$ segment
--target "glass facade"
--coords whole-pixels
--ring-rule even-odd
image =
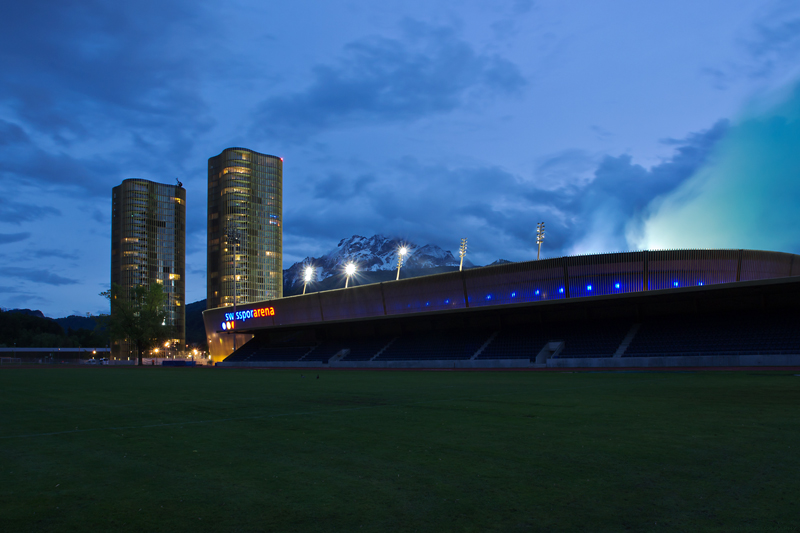
[[[208,159],[208,214],[207,227],[208,235],[207,308],[229,307],[237,304],[282,298],[282,159],[243,148],[228,148],[219,155]]]
[[[185,236],[186,192],[183,187],[156,183],[142,179],[128,179],[112,189],[112,227],[111,282],[127,288],[154,283],[162,283],[167,299],[167,324],[174,327],[175,335],[169,346],[174,350],[182,352],[185,345]],[[123,342],[117,342],[112,347],[112,357],[124,359],[135,356],[133,349]]]

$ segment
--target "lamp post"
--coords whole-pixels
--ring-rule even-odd
[[[354,263],[350,262],[345,266],[346,278],[346,283],[345,288],[348,288],[349,282],[350,277],[355,273],[356,269],[356,267]]]
[[[233,250],[234,274],[234,285],[233,308],[234,318],[236,315],[238,284],[237,254],[239,250],[241,239],[241,234],[238,228],[231,226],[227,226],[225,235],[228,246],[232,244],[236,246]],[[233,337],[233,351],[235,352],[237,348],[236,345],[236,335],[234,332]]]
[[[306,292],[306,286],[308,282],[312,281],[314,274],[314,268],[310,265],[305,268],[304,273],[304,285],[303,294],[307,293]]]
[[[464,258],[466,254],[467,250],[467,238],[462,238],[461,240],[460,249],[459,247],[460,262],[459,271],[462,271]]]
[[[399,280],[400,270],[402,266],[403,262],[404,255],[406,254],[408,250],[405,246],[404,246],[399,249],[398,254],[397,271],[397,275],[396,280]]]
[[[537,262],[540,257],[541,248],[543,241],[545,237],[545,223],[540,221],[537,225],[537,235],[536,240],[538,248],[537,253]]]

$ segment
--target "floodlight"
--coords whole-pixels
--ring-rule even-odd
[[[356,272],[356,266],[354,263],[350,262],[350,263],[346,264],[345,268],[346,276],[346,283],[345,288],[347,288],[349,284],[349,280],[352,275]]]
[[[404,255],[408,252],[407,247],[403,246],[398,250],[397,273],[396,280],[399,280],[400,270],[403,264],[403,259]]]
[[[304,285],[303,294],[305,294],[306,290],[307,283],[313,280],[315,271],[314,272],[314,268],[310,265],[309,265],[305,268],[304,273]]]
[[[537,225],[536,235],[537,233],[536,240],[538,249],[537,250],[537,260],[539,260],[541,251],[541,246],[545,237],[545,223],[540,221]]]

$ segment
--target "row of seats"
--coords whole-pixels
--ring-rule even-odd
[[[227,358],[227,362],[312,361],[325,363],[342,350],[350,351],[341,361],[468,360],[477,354],[477,359],[534,359],[550,341],[564,342],[558,358],[613,357],[634,324],[630,319],[554,324],[532,324],[505,328],[495,331],[465,329],[461,330],[426,332],[408,332],[395,337],[387,336],[345,340],[330,340],[313,343],[290,343],[275,345],[257,337],[244,345]],[[642,320],[636,334],[624,353],[623,357],[637,357],[681,355],[774,354],[800,353],[800,315],[793,313],[750,317],[742,315],[705,317],[700,316]]]
[[[623,356],[632,357],[683,355],[771,354],[788,353],[797,353],[800,348],[800,317],[796,314],[767,314],[754,316],[740,315],[705,317],[674,317],[644,322]]]
[[[490,333],[483,331],[454,331],[452,332],[421,332],[407,333],[400,336],[375,358],[376,361],[418,360],[459,360],[470,359],[475,353],[490,337]]]

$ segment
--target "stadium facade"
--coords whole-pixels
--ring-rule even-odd
[[[245,148],[229,148],[208,160],[207,308],[226,307],[251,302],[281,298],[283,289],[282,274],[282,158],[259,153]]]
[[[140,285],[148,286],[153,283],[162,284],[166,297],[167,325],[174,327],[174,336],[169,343],[182,349],[185,344],[185,246],[186,190],[180,185],[163,184],[141,179],[127,179],[112,189],[111,282],[125,289],[130,289]],[[112,347],[112,357],[124,359],[133,356],[131,347],[123,341],[115,341]]]
[[[433,357],[416,348],[413,342],[434,344],[448,338],[446,346],[474,336],[474,340],[444,359],[476,362],[493,354],[492,365],[503,359],[503,342],[513,351],[523,346],[522,355],[514,356],[515,366],[542,363],[547,359],[547,347],[553,345],[551,365],[569,355],[618,359],[629,344],[633,354],[643,342],[642,354],[657,353],[644,342],[657,337],[660,324],[694,314],[712,322],[729,312],[740,312],[742,303],[765,321],[764,312],[797,313],[799,299],[788,297],[800,289],[800,256],[785,253],[748,250],[679,250],[632,252],[568,257],[499,265],[258,302],[240,307],[235,314],[225,309],[211,309],[203,313],[211,356],[218,361],[232,354],[234,334],[241,349],[227,361],[247,363],[246,352],[256,350],[279,367],[281,346],[309,350],[298,358],[286,357],[288,364],[311,363],[322,348],[346,347],[364,344],[363,339],[375,339],[375,350],[360,362],[398,364],[404,357],[418,362]],[[355,356],[340,356],[338,360],[355,362]],[[794,348],[782,346],[770,350],[783,352]],[[409,353],[418,352],[419,356],[404,356],[402,346]],[[333,362],[336,354],[321,354]]]

